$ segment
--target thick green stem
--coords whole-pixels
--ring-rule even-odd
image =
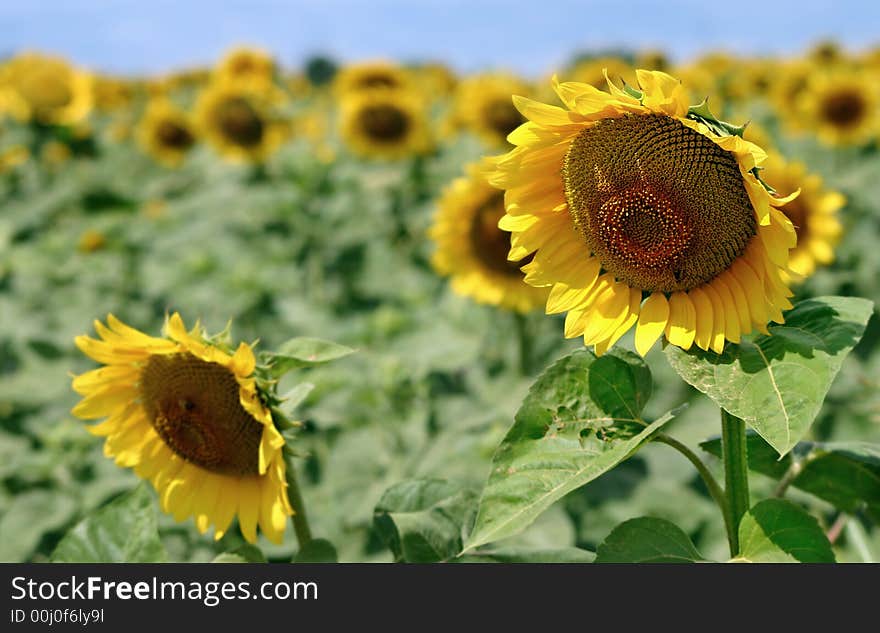
[[[729,524],[729,514],[726,510],[727,503],[724,492],[712,474],[700,458],[684,444],[677,440],[665,434],[659,434],[653,437],[653,441],[663,443],[675,449],[685,456],[695,467],[701,477],[709,492],[721,511],[724,519],[727,532],[730,533],[731,527]]]
[[[287,491],[290,502],[294,512],[292,519],[294,530],[301,550],[312,540],[311,530],[308,521],[304,502],[299,488],[294,465],[292,458],[286,459],[286,477],[288,485]]]
[[[721,409],[722,435],[722,456],[725,474],[725,492],[728,517],[726,522],[728,527],[728,538],[732,558],[739,554],[738,528],[743,515],[749,510],[748,467],[745,422]]]

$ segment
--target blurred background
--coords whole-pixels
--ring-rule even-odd
[[[393,559],[372,515],[388,488],[414,478],[441,478],[474,502],[489,471],[491,457],[531,383],[549,363],[582,343],[562,338],[562,316],[544,316],[541,297],[521,294],[517,270],[488,259],[508,237],[482,215],[492,193],[467,166],[510,148],[505,136],[524,120],[510,103],[514,93],[557,104],[550,75],[605,87],[604,68],[613,82],[635,84],[634,67],[666,70],[682,80],[694,104],[707,97],[714,113],[737,123],[750,122],[745,136],[769,151],[765,180],[785,194],[801,187],[800,201],[785,208],[802,233],[793,261],[797,298],[836,293],[880,300],[880,158],[877,151],[880,126],[880,6],[857,2],[773,2],[721,5],[697,1],[627,2],[324,1],[320,2],[2,2],[0,13],[0,496],[0,561],[48,560],[61,537],[76,523],[138,483],[135,476],[103,456],[101,445],[72,414],[71,376],[95,367],[72,344],[109,312],[155,336],[169,310],[216,333],[232,320],[232,337],[269,349],[296,335],[330,339],[360,350],[335,364],[291,373],[280,391],[302,380],[316,385],[297,413],[304,424],[295,441],[301,455],[303,489],[315,534],[332,540],[344,562]],[[706,557],[724,558],[726,543],[721,518],[688,462],[664,446],[650,446],[622,466],[557,503],[509,547],[595,549],[616,523],[642,514],[668,518],[685,529]],[[818,442],[880,441],[880,338],[876,318],[842,370],[808,439]],[[647,357],[656,382],[648,420],[686,401],[691,405],[668,429],[693,448],[718,432],[716,408],[672,373],[658,345]],[[835,531],[839,560],[877,560],[880,555],[879,507],[852,507],[845,516],[827,499],[792,490]],[[242,542],[232,529],[219,544],[162,514],[159,531],[167,560],[206,561]],[[290,531],[282,546],[259,543],[269,560],[289,560],[297,548]],[[776,482],[755,474],[755,497],[771,493]]]

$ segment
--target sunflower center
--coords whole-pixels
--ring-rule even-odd
[[[244,98],[240,97],[233,97],[222,103],[219,108],[217,118],[219,126],[224,135],[236,144],[245,147],[253,147],[259,145],[263,139],[265,128],[263,121],[253,105]]]
[[[859,123],[866,113],[867,105],[861,94],[857,90],[847,89],[833,92],[825,96],[821,103],[821,112],[824,120],[838,127],[848,127]]]
[[[513,277],[523,277],[520,267],[532,260],[532,254],[519,262],[508,261],[508,253],[510,249],[510,233],[499,228],[497,223],[505,213],[503,191],[492,192],[490,197],[477,209],[472,218],[469,236],[473,252],[477,259],[489,270]]]
[[[170,355],[152,355],[143,369],[140,384],[141,396],[147,416],[155,430],[171,450],[185,460],[212,472],[233,475],[257,474],[259,447],[262,435],[262,425],[241,406],[239,398],[239,386],[232,372],[221,365],[202,360],[189,353]]]
[[[606,271],[632,286],[648,291],[672,292],[691,289],[713,279],[741,255],[757,230],[754,214],[736,158],[708,138],[666,115],[648,114],[605,119],[582,131],[573,141],[564,159],[563,176],[566,196],[573,221]]]
[[[360,114],[360,120],[362,127],[368,136],[375,140],[382,142],[394,142],[403,139],[409,130],[409,119],[403,111],[391,104],[374,104],[364,107]]]
[[[522,124],[525,120],[513,104],[509,97],[488,101],[484,107],[483,116],[489,127],[503,137],[505,137]]]
[[[156,135],[159,141],[163,146],[179,150],[185,150],[191,147],[194,142],[194,138],[190,132],[186,127],[169,120],[163,120],[156,126]]]

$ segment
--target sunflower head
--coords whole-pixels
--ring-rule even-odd
[[[860,144],[875,138],[880,130],[880,116],[877,111],[880,106],[880,89],[875,82],[865,81],[863,77],[853,71],[845,70],[836,70],[810,76],[805,85],[803,94],[798,104],[799,108],[797,116],[801,117],[803,127],[814,130],[821,140],[831,145],[847,145]]]
[[[413,85],[412,78],[407,70],[392,62],[378,60],[349,65],[341,69],[334,77],[334,90],[340,99],[352,93],[385,89],[396,90],[412,89]]]
[[[82,120],[92,108],[93,100],[91,76],[75,68],[62,59],[34,53],[25,53],[15,57],[0,68],[0,83],[6,87],[8,100],[7,107],[17,119],[47,124],[71,124]]]
[[[201,135],[222,155],[232,160],[241,161],[261,162],[278,149],[288,135],[289,128],[275,113],[275,108],[283,99],[281,92],[272,86],[259,82],[234,82],[224,81],[211,84],[200,94],[196,106],[196,123]]]
[[[100,339],[78,336],[75,342],[81,351],[104,366],[76,377],[72,386],[84,399],[72,409],[77,418],[105,420],[89,429],[93,434],[105,437],[104,454],[152,483],[159,496],[162,509],[181,521],[192,516],[202,534],[213,524],[216,539],[222,536],[236,515],[244,537],[255,543],[257,526],[272,542],[280,543],[291,508],[288,498],[282,449],[285,442],[275,425],[255,373],[256,363],[252,347],[242,342],[233,353],[219,338],[210,338],[197,327],[188,332],[176,313],[166,321],[164,337],[155,338],[135,330],[109,314],[106,324],[94,322]]]
[[[161,163],[170,167],[175,167],[179,165],[196,142],[194,127],[187,114],[163,98],[154,98],[148,105],[138,128],[138,139],[143,149]]]
[[[525,120],[510,100],[510,94],[530,94],[531,90],[526,83],[513,75],[501,74],[486,74],[473,76],[461,81],[456,92],[454,106],[455,118],[465,129],[478,136],[491,147],[507,146],[507,136]]]
[[[470,297],[479,302],[521,312],[527,312],[543,304],[547,295],[546,288],[535,288],[524,283],[524,275],[519,268],[530,260],[512,261],[507,259],[510,243],[510,232],[497,225],[505,214],[503,193],[488,184],[474,164],[467,168],[466,175],[453,181],[438,201],[437,215],[429,234],[437,246],[431,262],[437,272],[450,277],[453,290],[459,294]]]
[[[364,157],[395,159],[424,153],[431,148],[431,140],[428,128],[426,105],[420,96],[410,91],[380,89],[354,92],[347,95],[341,104],[340,129],[342,138],[353,152]]]
[[[96,109],[107,112],[119,110],[129,107],[134,100],[137,93],[136,85],[131,81],[115,77],[100,75],[93,78],[92,88],[94,105]]]
[[[276,65],[272,56],[264,50],[250,47],[238,47],[228,52],[219,62],[214,73],[215,77],[220,80],[239,81],[260,81],[271,82],[274,78],[276,71]]]
[[[670,342],[687,349],[693,344],[720,352],[726,340],[736,341],[755,328],[765,332],[768,320],[781,321],[791,293],[780,278],[796,240],[793,226],[777,207],[786,201],[774,198],[756,175],[766,153],[741,137],[743,130],[716,119],[705,105],[689,107],[681,83],[663,72],[637,70],[639,89],[608,82],[609,93],[582,82],[554,83],[563,109],[514,96],[518,109],[529,120],[509,137],[517,147],[507,154],[487,161],[486,172],[491,184],[506,190],[506,214],[499,226],[511,231],[510,260],[534,257],[524,268],[527,284],[550,288],[547,313],[567,311],[565,335],[581,336],[601,354],[635,324],[636,349],[643,355],[664,332]]]

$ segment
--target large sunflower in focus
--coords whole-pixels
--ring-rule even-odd
[[[196,105],[196,123],[200,134],[223,156],[236,161],[262,162],[278,149],[288,135],[289,127],[275,114],[275,108],[283,100],[283,94],[277,89],[262,82],[244,81],[222,81],[211,83],[200,93]]]
[[[175,167],[179,165],[196,142],[193,126],[187,114],[163,98],[154,98],[148,105],[143,118],[138,127],[138,139],[144,150],[161,163],[170,167]]]
[[[765,333],[767,321],[781,322],[791,293],[780,278],[796,239],[794,227],[777,207],[785,201],[773,198],[754,174],[765,157],[763,150],[739,137],[733,127],[716,120],[705,108],[688,108],[680,82],[662,72],[636,71],[641,90],[609,84],[610,94],[584,83],[556,83],[555,88],[565,108],[550,106],[519,97],[513,99],[528,121],[509,137],[517,147],[506,155],[486,160],[490,183],[506,190],[506,214],[498,225],[512,234],[509,258],[516,261],[533,254],[533,260],[523,268],[528,284],[551,287],[546,312],[566,312],[565,335],[580,336],[601,355],[634,325],[636,350],[644,355],[663,333],[672,344],[688,349],[692,344],[721,353],[726,339],[735,342],[755,328]]]
[[[91,76],[75,68],[62,59],[34,53],[25,53],[15,57],[0,68],[0,83],[7,94],[7,109],[19,120],[36,122],[44,124],[73,124],[83,119],[92,108],[93,98]]]
[[[341,136],[350,149],[359,156],[393,159],[424,153],[430,149],[431,143],[427,122],[426,105],[420,96],[409,91],[378,89],[350,93],[342,100],[340,118]]]
[[[474,75],[461,81],[455,94],[454,115],[457,122],[492,146],[507,146],[506,137],[526,120],[511,102],[510,94],[528,94],[530,90],[527,84],[514,76],[501,74]]]
[[[875,82],[867,81],[854,71],[839,70],[813,75],[809,79],[800,98],[797,116],[801,119],[802,127],[813,131],[823,141],[832,145],[847,145],[860,144],[875,138],[880,130],[880,90]]]
[[[516,262],[507,260],[510,243],[510,233],[498,227],[498,222],[505,213],[503,192],[489,185],[474,166],[469,166],[465,177],[458,178],[446,189],[438,202],[438,210],[430,235],[438,247],[432,258],[433,267],[441,274],[450,276],[453,289],[459,294],[471,297],[478,302],[526,313],[543,304],[547,297],[547,290],[526,285],[520,267],[528,262],[529,258]]]
[[[216,539],[220,539],[236,515],[245,539],[255,543],[258,526],[270,541],[281,543],[287,517],[293,513],[288,497],[282,448],[286,442],[274,426],[270,410],[263,404],[254,378],[255,360],[251,346],[243,343],[231,354],[205,338],[198,328],[188,333],[179,315],[175,314],[166,321],[165,338],[154,338],[129,327],[109,314],[106,325],[94,322],[100,341],[83,335],[75,340],[80,350],[105,366],[75,377],[73,387],[84,399],[72,409],[77,418],[106,420],[88,429],[94,434],[105,438],[104,453],[122,467],[132,468],[139,477],[150,481],[158,493],[162,509],[181,522],[192,515],[201,534],[213,525]]]
[[[846,203],[846,198],[839,192],[825,188],[821,177],[817,174],[808,173],[804,164],[798,162],[788,163],[778,154],[772,153],[764,165],[762,176],[769,185],[782,192],[800,190],[800,195],[781,209],[791,221],[797,233],[797,246],[790,254],[789,269],[802,279],[811,275],[818,265],[827,265],[834,260],[834,248],[838,242],[843,228],[837,215]]]

